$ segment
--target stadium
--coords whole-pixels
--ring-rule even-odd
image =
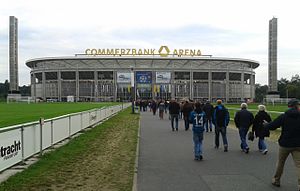
[[[224,58],[208,56],[188,55],[189,51],[175,50],[183,54],[169,54],[169,50],[166,46],[162,46],[157,55],[137,55],[138,51],[136,50],[136,54],[126,55],[122,54],[121,50],[115,54],[108,53],[95,51],[91,54],[79,54],[69,57],[49,57],[33,59],[26,61],[26,65],[31,69],[31,93],[32,97],[44,100],[66,101],[69,96],[73,97],[75,101],[126,101],[131,99],[131,79],[134,72],[134,90],[136,99],[157,99],[155,98],[169,99],[174,98],[178,100],[189,98],[190,99],[203,101],[207,100],[214,101],[217,99],[221,99],[228,103],[234,103],[254,99],[255,85],[255,74],[254,69],[258,67],[259,63],[253,60],[234,58]],[[163,53],[162,47],[167,51],[167,53]]]

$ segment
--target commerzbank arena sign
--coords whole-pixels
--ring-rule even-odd
[[[175,56],[201,56],[201,50],[197,49],[172,49],[172,50],[167,46],[162,46],[158,49],[152,49],[132,48],[102,48],[104,49],[89,48],[85,50],[85,55],[90,55],[94,56],[101,55],[105,55],[110,56],[108,55],[118,56],[127,55],[131,56],[140,55],[154,55],[152,56],[158,55],[162,57]]]

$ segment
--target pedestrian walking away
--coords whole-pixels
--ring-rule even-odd
[[[157,104],[154,100],[153,100],[151,104],[151,108],[154,116],[155,114],[156,116]]]
[[[254,132],[255,136],[259,139],[258,142],[258,147],[259,151],[263,154],[267,154],[268,151],[267,146],[264,139],[266,138],[264,137],[269,137],[270,134],[269,129],[265,128],[263,124],[265,122],[271,122],[271,118],[269,114],[266,111],[266,107],[263,105],[259,105],[258,108],[259,111],[258,112],[255,116],[253,123],[252,131]]]
[[[278,160],[274,177],[272,179],[272,185],[279,187],[280,185],[280,181],[283,171],[285,162],[290,153],[291,154],[297,169],[298,181],[298,190],[300,191],[300,113],[299,100],[293,99],[288,102],[289,109],[283,114],[278,117],[272,122],[264,125],[265,127],[271,130],[275,130],[281,127],[281,134],[279,138],[279,149]]]
[[[212,104],[208,101],[207,101],[203,108],[203,112],[204,111],[206,115],[205,128],[206,132],[210,131],[211,133],[212,129],[212,117],[214,109]]]
[[[183,109],[183,114],[185,129],[186,131],[189,130],[189,118],[190,114],[193,110],[193,107],[191,103],[188,103],[190,102],[186,100],[183,106],[182,111]]]
[[[165,106],[164,101],[161,101],[158,106],[159,113],[159,117],[162,121],[163,118]]]
[[[248,153],[249,153],[249,147],[247,143],[247,139],[246,137],[250,127],[253,123],[254,118],[253,114],[249,111],[247,109],[248,105],[246,103],[242,103],[241,106],[241,110],[236,113],[234,119],[235,124],[236,126],[239,130],[239,134],[241,142],[240,146],[243,152]]]
[[[202,160],[203,158],[203,152],[202,148],[203,138],[204,127],[205,119],[205,112],[203,112],[201,108],[201,104],[198,102],[196,102],[194,111],[191,112],[189,116],[189,120],[193,125],[192,129],[193,133],[194,151],[194,160]]]
[[[227,132],[227,127],[229,123],[229,113],[226,107],[222,104],[222,100],[217,100],[217,105],[214,110],[213,119],[213,123],[215,127],[215,148],[218,149],[219,147],[219,136],[221,132],[223,142],[224,150],[224,152],[227,152],[228,150]]]
[[[176,131],[178,131],[178,121],[180,109],[180,107],[179,103],[176,102],[175,99],[172,99],[170,103],[169,104],[169,113],[171,117],[171,124],[172,130],[173,132],[176,128]],[[174,119],[175,121],[175,128],[174,125]]]

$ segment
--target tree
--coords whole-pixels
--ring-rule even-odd
[[[266,85],[261,86],[260,84],[255,84],[255,102],[263,102],[263,99],[266,97],[268,89],[268,86]]]

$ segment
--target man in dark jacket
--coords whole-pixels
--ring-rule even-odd
[[[185,127],[186,132],[189,128],[189,116],[192,111],[193,111],[193,107],[192,104],[187,101],[185,101],[185,102],[182,109],[183,111],[184,122],[185,126]]]
[[[174,131],[174,130],[176,127],[176,131],[178,131],[178,121],[180,109],[180,107],[179,103],[177,103],[173,98],[169,104],[169,113],[171,117],[171,123],[172,131]],[[175,120],[175,127],[174,129],[174,118]]]
[[[248,107],[246,103],[242,103],[241,106],[241,110],[236,113],[234,119],[236,127],[239,129],[239,133],[241,141],[241,148],[245,153],[249,153],[249,148],[247,144],[246,138],[248,131],[250,127],[253,123],[254,117],[252,113],[247,110],[247,106]]]
[[[226,132],[228,124],[229,124],[229,113],[227,109],[226,109],[224,105],[222,105],[222,100],[217,100],[217,105],[214,110],[213,119],[214,120],[212,120],[215,127],[215,148],[218,149],[219,147],[219,136],[221,132],[224,148],[224,152],[227,152],[228,150],[228,144]]]
[[[206,132],[208,132],[208,128],[209,128],[210,132],[212,131],[212,117],[214,108],[213,108],[212,104],[208,101],[207,101],[203,108],[204,113],[205,111],[206,117],[205,126]],[[209,127],[208,127],[208,123],[209,123]]]
[[[298,190],[300,191],[300,113],[299,100],[294,99],[289,101],[288,105],[289,109],[285,113],[281,115],[272,122],[268,124],[266,124],[266,128],[269,128],[270,130],[274,130],[281,127],[281,134],[279,138],[279,156],[276,169],[276,172],[272,180],[272,185],[280,187],[280,179],[283,172],[285,162],[290,153],[292,157],[297,168],[298,182]]]

